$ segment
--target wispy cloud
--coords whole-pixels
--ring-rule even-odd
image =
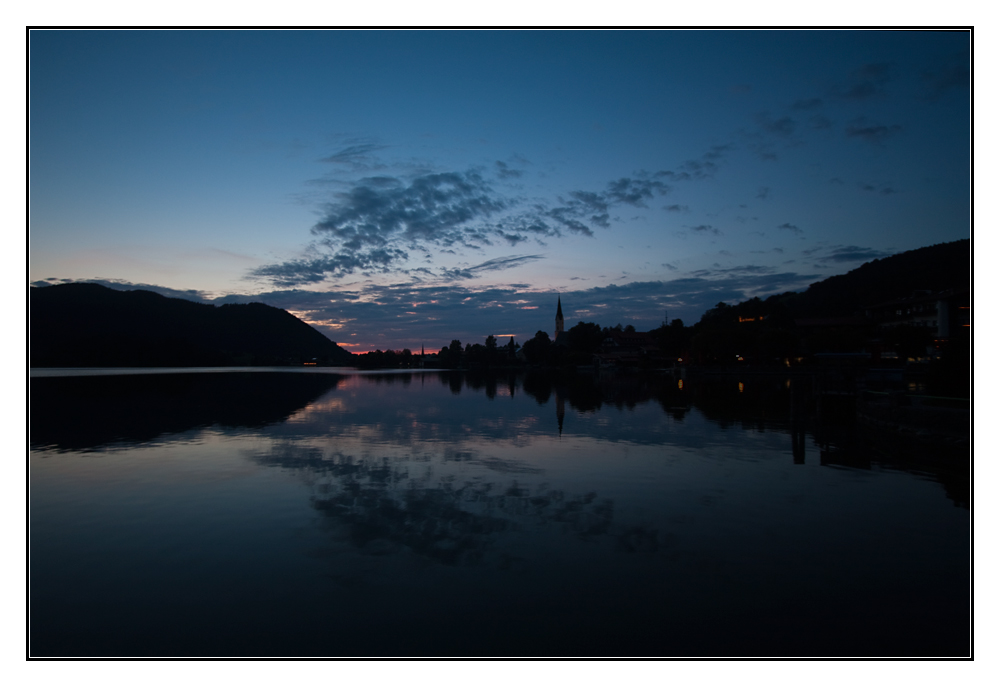
[[[496,161],[495,164],[497,176],[501,179],[509,179],[522,177],[524,173],[522,170],[512,168],[502,161]]]
[[[834,263],[860,263],[889,256],[891,253],[875,249],[850,245],[846,246],[826,247],[804,250],[803,254],[812,258],[821,267]]]
[[[716,235],[720,233],[719,229],[711,225],[705,224],[695,226],[691,227],[687,227],[693,232],[698,233],[710,233]]]
[[[385,146],[372,143],[357,143],[359,144],[350,145],[320,160],[324,162],[339,164],[353,164],[361,158],[366,158],[372,154],[385,148]]]
[[[873,184],[864,182],[860,182],[858,186],[861,190],[872,193],[877,193],[881,195],[892,195],[898,193],[898,191],[887,183],[879,184]]]
[[[488,272],[504,270],[520,266],[535,261],[543,259],[543,255],[515,255],[492,259],[471,267],[463,268],[448,269],[444,270],[444,276],[448,278],[457,280],[462,279],[471,279],[483,272]]]
[[[756,120],[758,125],[764,132],[785,137],[789,136],[795,132],[796,126],[796,121],[787,116],[776,119],[771,117],[769,113],[762,113],[757,115]]]
[[[862,100],[885,95],[887,91],[887,86],[896,77],[896,69],[892,63],[884,62],[865,64],[852,72],[847,82],[840,85],[835,89],[835,95],[845,100]]]
[[[337,168],[355,173],[370,173],[386,169],[387,165],[379,159],[377,153],[387,149],[386,145],[369,140],[359,139],[350,139],[343,142],[341,148],[333,153],[321,158],[319,161],[333,165]]]
[[[803,230],[797,226],[787,222],[778,226],[777,228],[780,229],[789,231],[795,234],[802,234]]]
[[[967,91],[970,86],[970,70],[968,54],[959,54],[952,57],[947,61],[933,68],[923,71],[920,76],[923,99],[933,101],[957,91]]]
[[[849,123],[845,129],[845,133],[850,137],[860,138],[866,142],[878,145],[882,144],[889,138],[903,129],[900,125],[888,125],[871,123],[864,117],[860,117]]]

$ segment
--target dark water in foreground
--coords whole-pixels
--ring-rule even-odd
[[[957,656],[969,654],[969,520],[967,449],[903,449],[860,434],[847,412],[818,408],[808,391],[784,380],[678,381],[650,376],[617,378],[440,374],[228,373],[32,378],[30,434],[30,654],[38,656]]]

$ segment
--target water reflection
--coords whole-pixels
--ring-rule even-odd
[[[343,375],[239,374],[79,380],[32,380],[32,639],[47,652],[98,655],[220,655],[901,655],[963,652],[967,602],[964,519],[927,480],[942,482],[950,498],[968,507],[960,472],[941,467],[959,453],[926,460],[909,449],[894,454],[860,431],[844,408],[824,406],[806,383],[775,379],[686,378],[530,372],[496,374],[418,373]],[[130,613],[158,623],[132,624]]]
[[[30,444],[33,449],[95,450],[114,445],[126,446],[213,425],[225,433],[269,426],[286,437],[366,431],[374,442],[389,441],[405,444],[427,441],[451,442],[471,434],[523,444],[530,435],[563,436],[564,431],[613,441],[700,446],[706,436],[673,431],[669,422],[637,420],[635,409],[655,403],[670,422],[682,424],[693,410],[722,429],[736,427],[757,432],[787,432],[792,463],[804,466],[810,437],[819,450],[820,465],[868,469],[883,467],[911,472],[942,483],[957,506],[969,507],[967,447],[907,443],[859,428],[853,418],[853,408],[823,405],[806,380],[764,377],[746,382],[723,376],[684,380],[665,375],[572,374],[538,371],[497,373],[444,371],[350,375],[326,374],[238,373],[31,378],[30,383]],[[390,390],[398,388],[401,394],[415,381],[447,387],[454,401],[439,397],[406,405],[407,424],[400,422],[400,402]],[[345,401],[344,385],[379,387],[389,394],[384,402]],[[462,393],[482,395],[491,403],[488,411],[471,413]],[[615,422],[579,422],[609,407],[619,411]],[[522,406],[502,403],[522,394],[536,401],[537,412],[525,412]],[[492,462],[497,471],[514,469],[509,460]]]
[[[482,563],[494,535],[513,529],[548,527],[557,523],[563,531],[588,541],[611,531],[614,509],[613,500],[599,497],[597,493],[572,494],[544,483],[526,484],[515,479],[502,481],[479,478],[458,483],[450,472],[438,473],[417,461],[384,459],[370,460],[337,453],[326,457],[318,449],[282,443],[267,452],[247,455],[262,465],[309,471],[313,507],[348,530],[345,538],[364,553],[378,555],[403,551],[449,565]],[[501,474],[540,475],[545,471],[525,463],[492,457],[479,460],[472,451],[458,451],[444,455],[444,462],[470,463]],[[620,533],[624,541],[634,536],[633,531]]]
[[[199,427],[246,428],[262,427],[282,422],[294,413],[338,386],[344,377],[330,374],[287,374],[269,373],[186,373],[178,374],[47,377],[31,378],[29,399],[30,417],[29,441],[32,449],[77,450],[94,450],[114,444],[127,446],[151,441],[168,434],[185,432]]]

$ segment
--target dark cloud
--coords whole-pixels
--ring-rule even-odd
[[[813,258],[821,267],[834,263],[860,263],[889,256],[891,253],[871,248],[866,248],[850,245],[852,246],[841,246],[830,248],[811,249],[803,253]],[[816,255],[820,250],[825,251],[822,255]]]
[[[689,210],[688,206],[684,205],[675,204],[671,204],[662,208],[670,212],[686,212]]]
[[[498,236],[512,245],[524,240],[533,239],[541,244],[541,237],[552,237],[557,238],[562,235],[558,228],[551,225],[545,221],[546,208],[542,206],[537,206],[529,211],[505,217],[490,225],[492,229]]]
[[[569,194],[572,200],[570,202],[578,207],[581,215],[592,213],[596,215],[606,215],[609,207],[609,201],[607,194],[585,191],[574,191]]]
[[[756,117],[759,128],[768,133],[787,137],[794,133],[796,126],[796,122],[788,116],[778,119],[774,119],[767,113],[761,113]]]
[[[836,89],[836,95],[841,98],[849,100],[863,100],[885,94],[889,83],[895,78],[895,66],[890,63],[872,63],[863,66],[852,72],[847,83],[843,84]]]
[[[717,235],[720,233],[718,228],[705,224],[692,227],[687,227],[692,231],[698,233],[711,233]]]
[[[499,230],[498,236],[512,246],[516,245],[519,243],[528,241],[529,237],[519,233],[507,233]]]
[[[705,269],[693,271],[692,276],[700,278],[717,279],[724,277],[731,277],[735,275],[770,275],[775,273],[774,268],[766,266],[754,265],[739,266],[726,268],[717,267],[714,269]],[[720,251],[720,253],[729,254],[724,251]]]
[[[803,230],[797,226],[787,222],[777,227],[777,228],[790,231],[796,234],[802,234]]]
[[[762,199],[767,199],[770,193],[770,187],[760,187],[756,196],[757,198]]]
[[[863,117],[854,120],[847,125],[845,132],[849,137],[855,137],[860,138],[870,143],[878,145],[884,143],[888,138],[902,130],[902,127],[898,125],[886,125],[870,123]]]
[[[608,188],[605,195],[610,202],[630,205],[638,207],[646,207],[645,201],[652,199],[654,195],[664,195],[670,191],[670,187],[660,181],[652,179],[621,178],[608,184]]]
[[[673,170],[660,170],[654,173],[652,177],[666,179],[673,181],[687,181],[708,179],[713,177],[718,169],[718,162],[722,160],[726,154],[734,149],[734,144],[729,143],[710,146],[708,151],[698,158],[690,159],[686,161]]]
[[[650,174],[645,172],[640,172],[632,177],[625,177],[609,182],[604,191],[574,191],[568,194],[568,198],[560,198],[560,204],[551,208],[539,208],[540,216],[556,222],[559,226],[572,232],[589,236],[593,235],[592,227],[610,228],[610,209],[616,206],[628,205],[635,207],[647,207],[646,202],[657,196],[663,196],[670,192],[671,187],[658,178],[665,173]]]
[[[330,172],[323,177],[309,182],[311,185],[324,187],[330,184],[337,184],[340,175],[346,172],[353,174],[372,174],[389,168],[380,158],[378,153],[389,147],[371,140],[359,139],[349,139],[342,142],[339,150],[325,157],[320,158],[320,162],[324,162],[332,165]],[[410,173],[416,173],[419,168],[412,168]]]
[[[861,190],[882,195],[891,195],[899,192],[887,184],[880,184],[878,185],[862,182],[861,181],[858,185]]]
[[[593,231],[589,226],[578,218],[582,204],[571,201],[571,204],[549,209],[545,211],[545,216],[556,222],[569,231],[587,236],[593,236]],[[603,223],[603,226],[607,226],[607,218],[604,214],[592,216],[597,219],[597,223]]]
[[[495,165],[497,169],[496,174],[501,179],[519,178],[524,175],[522,170],[520,170],[511,168],[505,163],[501,161],[496,161]]]
[[[261,266],[251,271],[250,277],[265,279],[278,286],[289,287],[305,284],[320,283],[331,276],[338,277],[357,272],[369,274],[383,274],[391,272],[394,265],[408,258],[408,254],[404,250],[385,246],[368,250],[342,251],[332,255],[306,259],[298,259],[281,263]]]
[[[952,58],[950,62],[941,65],[935,68],[927,70],[921,73],[920,77],[922,89],[922,97],[926,100],[936,100],[957,91],[965,92],[970,88],[971,78],[968,54],[961,54]]]
[[[468,224],[474,220],[485,218],[505,208],[507,203],[494,192],[478,173],[470,171],[430,174],[417,177],[408,183],[394,177],[372,177],[362,180],[325,208],[325,215],[312,229],[314,234],[330,239],[346,249],[357,250],[370,246],[384,246],[393,238],[449,245],[467,240]]]
[[[331,155],[321,159],[322,162],[338,164],[349,164],[354,165],[363,160],[367,160],[371,154],[376,152],[385,148],[385,146],[373,143],[358,143],[346,147]]]

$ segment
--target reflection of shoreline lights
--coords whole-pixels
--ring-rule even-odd
[[[744,390],[744,386],[743,382],[739,382],[738,387],[740,393],[742,393]]]
[[[683,379],[679,379],[677,385],[679,390],[682,390],[684,386],[684,382]]]

